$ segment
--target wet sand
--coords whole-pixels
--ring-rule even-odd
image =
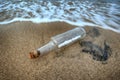
[[[106,40],[112,50],[112,54],[104,64],[100,61],[98,61],[94,60],[90,54],[85,54],[87,53],[82,52],[82,48],[79,43],[80,41],[77,42],[61,50],[56,51],[52,52],[45,56],[34,59],[30,59],[28,54],[32,49],[36,49],[42,46],[48,42],[52,36],[56,35],[76,27],[62,22],[46,23],[39,24],[35,24],[31,22],[16,22],[11,24],[5,25],[0,25],[0,80],[119,80],[120,78],[120,33],[116,33],[112,31],[98,28],[95,28],[100,32],[97,36],[94,32],[92,27],[85,27],[86,31],[87,31],[87,35],[84,39],[84,41],[90,41],[97,45],[102,46],[105,40]]]

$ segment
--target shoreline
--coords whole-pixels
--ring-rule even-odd
[[[120,33],[120,31],[115,29],[111,27],[106,26],[108,27],[103,27],[99,25],[90,23],[81,23],[83,24],[75,23],[70,21],[64,20],[66,21],[57,19],[53,20],[47,20],[49,21],[44,20],[42,21],[38,20],[35,20],[35,22],[34,22],[34,18],[30,20],[28,19],[29,20],[25,19],[22,19],[24,20],[17,18],[19,19],[16,19],[10,22],[1,24],[0,22],[0,26],[7,25],[19,22],[21,23],[21,22],[25,23],[23,22],[30,22],[34,24],[43,24],[56,23],[64,23],[74,26],[78,27],[79,26],[84,27],[88,26],[89,27],[96,27],[101,28],[106,30],[110,30],[116,32],[116,33]]]
[[[54,80],[58,79],[67,80],[74,80],[72,79],[79,80],[105,80],[109,79],[110,80],[119,80],[120,78],[120,49],[120,40],[119,33],[114,32],[110,30],[105,30],[101,28],[95,27],[95,29],[92,27],[87,26],[85,29],[87,33],[87,36],[82,40],[85,41],[90,41],[94,44],[103,47],[104,42],[105,40],[112,50],[112,54],[111,55],[106,62],[106,64],[102,64],[102,63],[103,62],[94,60],[90,54],[85,54],[87,53],[82,52],[83,47],[80,46],[79,41],[59,51],[55,51],[51,52],[47,55],[38,58],[33,60],[29,59],[28,53],[33,49],[36,49],[44,45],[48,42],[49,42],[51,37],[64,32],[72,29],[76,27],[74,26],[63,22],[59,22],[45,23],[35,24],[31,22],[15,22],[10,24],[4,25],[0,25],[0,72],[0,80],[5,80],[10,79],[15,80],[19,80],[23,79],[28,80],[37,80],[35,79],[42,80],[44,79],[49,80]]]

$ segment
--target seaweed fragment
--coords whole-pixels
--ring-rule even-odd
[[[112,51],[110,47],[106,42],[105,40],[104,43],[104,48],[101,47],[97,45],[92,43],[93,42],[87,41],[84,41],[80,42],[80,45],[85,48],[82,49],[82,52],[88,53],[92,55],[94,60],[100,61],[104,61],[108,60],[109,56],[111,56],[112,52]]]
[[[103,56],[104,60],[107,60],[110,55],[111,57],[112,51],[110,47],[106,42],[105,40],[104,42],[104,52]]]
[[[87,34],[92,37],[94,38],[100,36],[100,33],[98,29],[96,28],[92,28]]]

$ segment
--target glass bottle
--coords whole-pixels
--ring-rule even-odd
[[[86,35],[86,31],[83,29],[85,28],[77,27],[73,29],[63,33],[55,36],[50,39],[52,40],[45,45],[41,47],[34,51],[30,52],[30,58],[36,58],[36,57],[44,55],[48,53],[57,49],[59,49],[63,47],[67,46],[77,41],[78,40],[83,39]]]

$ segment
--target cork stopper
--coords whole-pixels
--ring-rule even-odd
[[[34,51],[29,52],[29,57],[30,59],[34,59],[40,56],[40,52],[36,50],[32,50]]]

